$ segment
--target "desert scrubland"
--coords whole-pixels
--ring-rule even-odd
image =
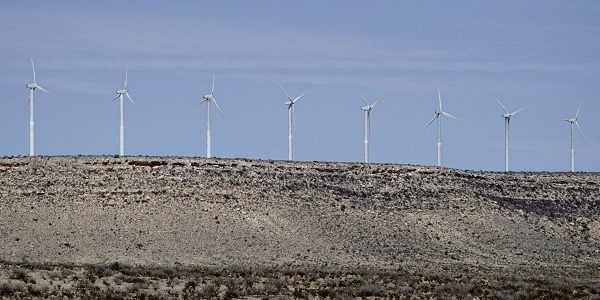
[[[156,299],[209,298],[352,299],[357,297],[392,298],[528,299],[533,298],[600,298],[600,173],[524,173],[480,172],[410,165],[155,157],[70,156],[66,157],[0,157],[0,298],[113,298]]]

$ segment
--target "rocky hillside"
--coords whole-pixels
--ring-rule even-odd
[[[554,275],[594,279],[600,275],[600,173],[492,173],[406,165],[245,160],[162,157],[80,157],[9,157],[0,159],[0,259],[6,262],[27,262],[76,265],[122,263],[131,265],[232,266],[259,266],[265,268],[310,268],[322,270],[423,270],[485,274],[512,274],[528,276],[550,272]]]

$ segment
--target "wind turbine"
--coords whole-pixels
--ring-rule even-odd
[[[425,128],[429,126],[433,121],[437,119],[437,128],[438,126],[437,135],[437,166],[441,166],[441,117],[439,116],[443,115],[447,117],[455,119],[460,121],[460,119],[451,115],[447,113],[442,110],[442,105],[440,92],[438,87],[438,93],[439,109],[435,111],[435,114],[433,118],[429,121],[425,127]]]
[[[207,101],[207,158],[211,158],[211,131],[210,112],[211,102],[213,102],[219,111],[219,112],[223,118],[225,118],[224,117],[221,110],[218,105],[215,98],[214,97],[214,90],[215,74],[213,74],[213,78],[212,85],[211,94],[205,95],[203,97],[203,101],[199,103],[201,104]]]
[[[365,113],[365,134],[364,147],[365,163],[369,163],[368,146],[368,142],[370,134],[370,112],[373,107],[380,101],[382,100],[382,97],[377,100],[377,101],[370,105],[367,101],[363,94],[359,92],[361,95],[366,105],[361,108]]]
[[[128,98],[136,110],[138,109],[130,96],[127,91],[128,72],[126,68],[125,81],[124,88],[116,91],[117,96],[112,100],[120,99],[120,156],[123,157],[124,155],[124,95]]]
[[[575,155],[574,144],[574,125],[576,126],[581,136],[583,141],[585,141],[583,134],[577,120],[580,109],[581,103],[580,101],[576,114],[574,118],[567,119],[563,119],[563,121],[566,121],[570,123],[571,127],[571,172],[575,172],[574,160]]]
[[[508,172],[509,170],[509,128],[510,118],[518,113],[524,109],[525,108],[522,108],[512,113],[509,113],[509,112],[501,102],[496,98],[497,101],[505,112],[505,114],[501,115],[504,117],[505,121],[505,171]]]
[[[292,133],[292,129],[294,123],[295,125],[295,117],[294,104],[307,93],[308,92],[306,92],[299,96],[294,99],[292,99],[282,86],[279,84],[280,87],[285,94],[288,99],[284,104],[288,106],[288,160],[293,160],[293,152]]]
[[[31,59],[32,68],[33,74],[33,83],[27,84],[26,87],[30,89],[30,93],[28,103],[30,106],[30,148],[29,155],[34,157],[34,148],[35,150],[34,143],[34,90],[39,89],[44,92],[51,95],[52,94],[37,84],[33,60]]]

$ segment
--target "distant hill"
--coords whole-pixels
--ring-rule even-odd
[[[416,272],[481,274],[508,274],[527,277],[548,274],[594,280],[600,273],[600,173],[511,173],[479,172],[409,165],[187,158],[171,157],[132,157],[78,156],[74,157],[6,157],[0,159],[0,259],[8,263],[72,264],[79,265],[120,263],[141,266],[151,265],[216,267],[225,266],[250,266],[275,269],[356,270],[392,271],[401,269]]]

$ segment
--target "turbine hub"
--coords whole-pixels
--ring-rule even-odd
[[[34,83],[29,83],[31,84],[27,84],[26,87],[30,89],[34,89],[38,86]]]

